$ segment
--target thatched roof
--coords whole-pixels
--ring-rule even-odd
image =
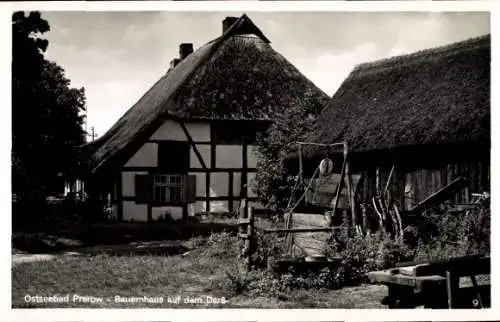
[[[316,131],[309,135],[308,142],[330,143],[343,141],[348,143],[351,152],[371,152],[409,146],[439,146],[453,144],[490,144],[490,35],[480,37],[437,48],[421,51],[416,53],[363,64],[356,67],[343,83],[318,118]],[[306,145],[303,150],[306,158],[319,157],[321,148]]]
[[[313,106],[318,112],[328,100],[328,96],[303,75],[289,62],[272,48],[262,31],[244,14],[239,18],[219,37],[196,50],[171,69],[133,106],[116,122],[109,131],[94,144],[96,148],[91,157],[93,173],[107,164],[124,161],[126,157],[125,151],[138,144],[147,137],[167,118],[190,119],[229,119],[252,120],[271,120],[286,110],[301,105]]]

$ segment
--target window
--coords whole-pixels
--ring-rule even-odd
[[[172,202],[182,202],[184,199],[184,176],[180,175],[162,175],[154,175],[153,184],[153,202],[162,204]]]
[[[150,202],[157,205],[194,203],[196,200],[196,175],[168,174],[152,174],[148,175],[135,175],[135,191],[136,203],[142,204],[146,204]]]

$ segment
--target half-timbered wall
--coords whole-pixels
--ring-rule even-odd
[[[203,122],[179,122],[172,120],[166,120],[156,131],[136,152],[123,166],[120,175],[116,181],[116,194],[113,199],[115,203],[114,211],[117,218],[127,221],[140,221],[155,220],[168,213],[173,219],[178,219],[201,212],[227,212],[237,209],[242,198],[255,199],[255,195],[250,187],[255,175],[257,157],[251,136],[245,134],[245,129],[251,129],[252,124],[246,121],[243,126],[235,121]],[[165,146],[175,146],[175,142],[185,144],[189,149],[185,175],[194,176],[196,181],[195,202],[188,204],[164,205],[159,206],[149,203],[138,202],[135,180],[137,175],[146,175],[156,172],[166,162],[170,165],[169,158],[180,158],[179,151],[165,151]],[[160,172],[172,174],[177,172],[163,168]]]

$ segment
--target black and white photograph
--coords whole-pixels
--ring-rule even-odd
[[[11,161],[12,228],[11,245],[11,308],[16,309],[43,308],[242,309],[491,309],[490,253],[491,43],[490,12],[486,11],[296,11],[68,11],[20,10],[12,12],[12,138]]]

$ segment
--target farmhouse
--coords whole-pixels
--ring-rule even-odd
[[[249,186],[254,177],[257,160],[255,142],[257,134],[266,130],[272,120],[285,111],[298,106],[307,106],[319,112],[329,98],[290,63],[270,46],[270,42],[263,33],[247,16],[224,18],[222,35],[194,51],[191,43],[180,44],[179,57],[173,60],[167,73],[99,139],[82,150],[89,160],[88,171],[85,187],[88,192],[106,198],[109,194],[113,207],[113,212],[118,220],[151,221],[169,215],[174,218],[183,218],[201,212],[225,212],[237,209],[242,198],[255,202],[255,195]]]
[[[309,135],[307,142],[325,143],[346,142],[348,147],[348,159],[351,172],[362,176],[356,193],[357,203],[370,203],[371,198],[387,187],[403,211],[410,209],[436,191],[448,185],[459,177],[463,177],[465,184],[452,199],[456,203],[469,203],[473,193],[490,192],[490,36],[486,35],[454,44],[406,55],[363,64],[356,67],[342,84],[318,118],[316,131]],[[329,155],[337,166],[342,165],[342,155],[326,147],[306,145],[302,149],[305,170],[311,172],[317,167],[321,159]],[[288,167],[298,168],[297,154],[290,155]]]

